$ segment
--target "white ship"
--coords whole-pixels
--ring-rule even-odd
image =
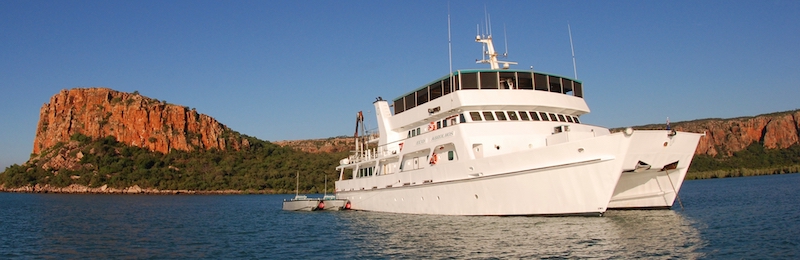
[[[336,198],[348,200],[354,210],[418,214],[471,215],[601,215],[609,208],[669,208],[673,205],[692,159],[701,134],[663,130],[631,130],[612,134],[607,128],[581,123],[580,117],[590,111],[583,97],[583,84],[579,80],[527,70],[512,70],[507,67],[514,62],[499,61],[490,37],[477,36],[476,41],[485,45],[487,58],[477,62],[491,64],[490,69],[459,70],[414,90],[394,100],[392,104],[380,98],[374,102],[378,128],[376,133],[366,135],[370,139],[358,143],[355,153],[339,162],[340,178],[335,184]]]

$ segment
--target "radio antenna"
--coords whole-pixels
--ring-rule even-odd
[[[504,22],[504,37],[505,49],[505,53],[502,55],[505,57],[509,56],[508,55],[508,49],[507,38],[506,29],[506,25]]]
[[[448,52],[449,58],[450,86],[449,85],[451,94],[454,90],[453,89],[454,84],[453,79],[452,58],[452,53],[451,32],[451,28],[450,7],[450,3],[449,0],[447,5],[448,9],[448,13],[447,17],[448,21]]]
[[[573,66],[575,79],[577,80],[578,79],[576,66],[576,62],[573,43],[571,32],[571,28],[569,22],[568,23],[568,28],[570,43],[572,55]]]

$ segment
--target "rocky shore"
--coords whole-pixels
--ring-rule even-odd
[[[246,191],[236,190],[221,190],[209,191],[187,190],[162,190],[147,188],[143,189],[136,185],[122,189],[114,188],[110,188],[105,185],[95,188],[74,184],[64,187],[56,187],[49,185],[43,185],[37,184],[33,186],[26,186],[15,188],[6,188],[5,185],[0,185],[0,192],[33,193],[51,193],[74,194],[140,194],[163,195],[192,194],[273,194],[268,190],[250,190]]]

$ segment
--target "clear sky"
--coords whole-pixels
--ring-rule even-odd
[[[27,1],[7,0],[0,3],[0,167],[24,163],[30,155],[41,106],[60,90],[81,87],[106,87],[125,92],[137,91],[146,96],[193,108],[242,133],[269,141],[321,138],[352,134],[356,112],[363,109],[369,127],[375,127],[372,103],[378,95],[389,100],[449,73],[448,48],[448,1],[92,1]],[[800,0],[723,1],[450,1],[453,69],[485,68],[473,61],[481,57],[481,44],[474,42],[478,25],[484,21],[484,9],[490,15],[495,43],[503,52],[507,36],[509,60],[519,62],[517,69],[527,69],[573,77],[573,71],[567,24],[571,24],[579,80],[583,81],[585,98],[592,112],[582,117],[582,122],[611,128],[664,122],[668,116],[672,122],[706,118],[728,118],[797,109],[800,90]]]

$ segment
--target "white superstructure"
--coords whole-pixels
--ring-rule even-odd
[[[369,138],[358,142],[356,152],[339,163],[340,178],[336,183],[336,198],[350,200],[352,209],[360,210],[420,214],[468,215],[555,215],[574,214],[601,215],[609,208],[671,208],[680,188],[701,134],[665,130],[637,131],[629,130],[613,134],[606,128],[580,123],[580,116],[590,112],[584,100],[582,82],[568,78],[531,71],[506,69],[511,62],[498,61],[489,36],[475,39],[488,47],[489,60],[478,61],[491,64],[491,70],[460,70],[393,100],[394,113],[388,101],[380,99],[374,102],[378,127],[377,133],[365,135]]]

